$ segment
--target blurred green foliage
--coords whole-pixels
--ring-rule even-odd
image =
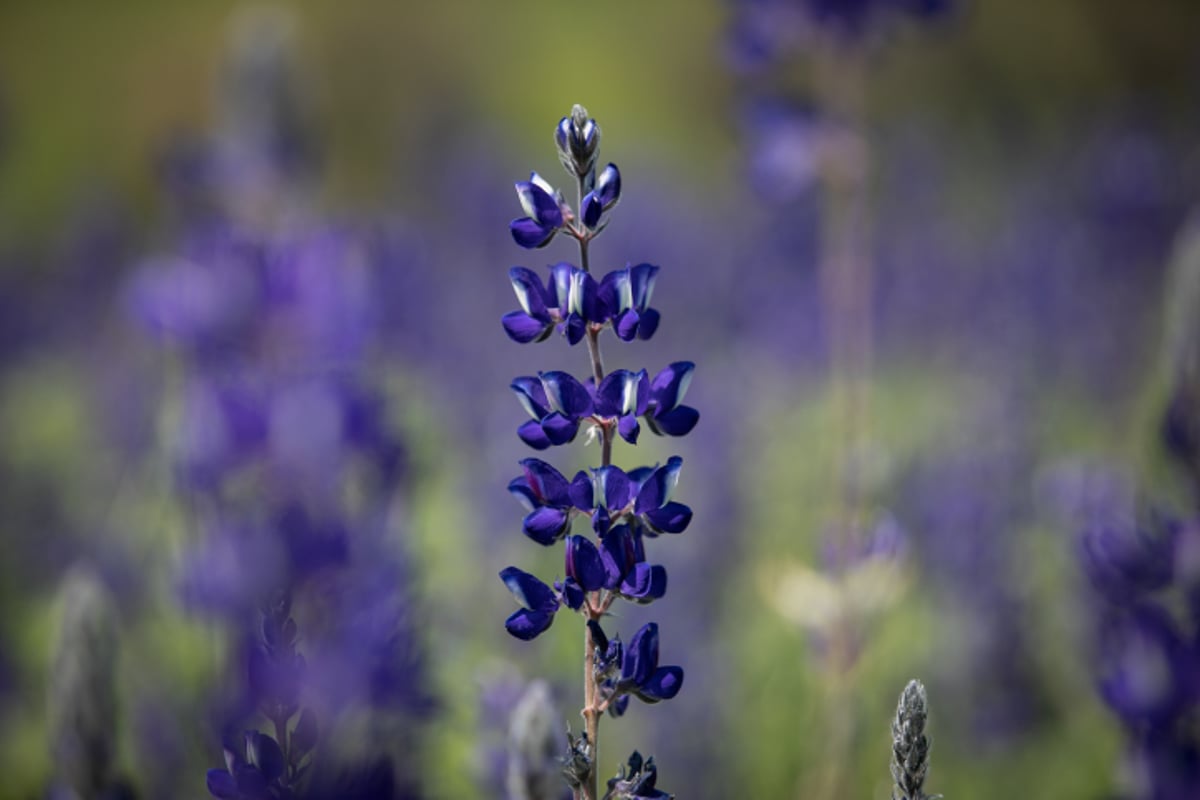
[[[1011,746],[981,751],[967,737],[939,735],[955,712],[938,702],[938,667],[962,633],[914,568],[896,602],[871,621],[865,652],[851,675],[822,669],[802,631],[768,609],[762,569],[791,561],[812,562],[831,501],[834,401],[823,387],[786,378],[750,388],[749,428],[733,468],[746,513],[735,531],[708,532],[743,542],[745,569],[720,588],[726,612],[718,621],[736,672],[730,688],[686,687],[725,696],[732,775],[747,797],[807,797],[835,785],[837,797],[887,797],[887,728],[897,694],[908,677],[929,675],[934,751],[930,788],[951,798],[1084,798],[1104,795],[1111,787],[1120,734],[1091,689],[1084,649],[1063,646],[1082,624],[1069,598],[1075,575],[1064,533],[1040,527],[1010,532],[1028,565],[1021,590],[1035,611],[1026,622],[1036,664],[1051,701],[1048,721]],[[323,3],[296,2],[328,155],[327,200],[338,210],[419,205],[426,157],[467,128],[492,129],[509,172],[547,162],[548,122],[581,98],[604,123],[608,158],[655,163],[687,188],[717,194],[738,176],[738,85],[721,58],[726,10],[716,2],[596,2]],[[8,0],[0,10],[0,244],[22,256],[0,260],[0,267],[22,273],[54,268],[53,259],[22,257],[48,250],[71,205],[88,185],[105,185],[133,205],[143,232],[156,230],[154,156],[171,131],[204,129],[212,114],[212,85],[231,2],[179,4],[146,0],[72,5]],[[1159,126],[1183,125],[1181,106],[1195,106],[1200,3],[1164,0],[1138,8],[1117,0],[1056,0],[1039,4],[980,0],[932,34],[901,30],[872,73],[871,111],[879,120],[917,120],[954,135],[945,144],[949,185],[967,230],[987,228],[1013,158],[1063,147],[1097,107],[1136,108]],[[407,536],[416,545],[420,594],[445,620],[443,634],[429,637],[442,709],[428,746],[434,797],[471,796],[479,674],[497,655],[497,595],[472,548],[492,534],[486,512],[457,500],[477,490],[459,483],[472,445],[455,441],[435,402],[397,371],[387,381],[416,465]],[[5,364],[0,377],[0,460],[8,480],[0,501],[51,504],[63,529],[96,531],[141,554],[140,569],[165,576],[187,531],[158,461],[117,477],[91,431],[76,354],[49,353],[31,363]],[[51,771],[44,722],[44,677],[56,623],[54,591],[0,555],[0,632],[6,668],[20,690],[0,719],[0,797],[37,797]],[[221,634],[174,611],[166,578],[152,584],[148,609],[122,646],[126,695],[152,689],[185,710],[221,679],[226,643]],[[892,365],[873,381],[873,434],[894,471],[942,442],[988,387],[922,363]],[[1046,385],[1037,405],[1038,457],[1044,461],[1076,454],[1137,458],[1147,450],[1155,391],[1132,390],[1115,425],[1109,407],[1072,386]],[[576,626],[559,624],[522,663],[528,672],[573,682],[580,654]],[[217,744],[195,730],[177,732],[192,749],[193,798],[202,796],[202,771],[220,759]],[[495,547],[550,575],[559,566],[553,553],[531,558],[513,529]],[[615,741],[638,741],[638,719],[605,728],[603,746],[616,759]],[[849,732],[836,763],[830,763],[830,724],[838,716]],[[9,513],[0,524],[0,537],[18,538],[14,530],[42,517]],[[136,755],[123,740],[123,768],[136,774]]]

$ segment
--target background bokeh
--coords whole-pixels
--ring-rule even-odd
[[[682,797],[888,797],[889,722],[905,680],[920,676],[929,688],[934,756],[929,788],[950,798],[1188,797],[1151,790],[1143,727],[1102,691],[1104,629],[1079,545],[1081,530],[1151,503],[1186,519],[1196,504],[1161,437],[1200,309],[1188,220],[1200,188],[1200,6],[1190,0],[960,1],[935,19],[889,18],[850,44],[864,89],[854,131],[867,172],[862,240],[872,280],[849,322],[870,340],[870,367],[850,381],[869,411],[848,415],[821,266],[834,213],[809,151],[823,113],[820,70],[802,46],[769,64],[747,63],[743,16],[770,2],[545,2],[185,4],[127,0],[78,7],[8,0],[0,12],[0,797],[56,797],[80,756],[61,742],[72,721],[99,715],[119,783],[139,797],[205,797],[205,770],[222,765],[222,730],[260,724],[246,698],[244,658],[256,635],[255,590],[288,572],[316,707],[331,750],[387,757],[402,797],[506,797],[508,717],[530,679],[547,678],[566,721],[580,704],[578,622],[565,618],[532,645],[504,634],[511,601],[495,573],[512,563],[550,579],[562,562],[520,536],[521,511],[504,489],[528,451],[512,433],[525,418],[506,387],[515,375],[588,366],[581,348],[509,342],[497,320],[515,307],[506,271],[575,257],[564,240],[530,253],[514,247],[505,225],[520,213],[511,185],[533,169],[560,183],[552,126],[579,101],[603,127],[602,159],[621,165],[624,196],[592,254],[603,270],[645,261],[662,266],[654,297],[664,323],[651,343],[606,345],[610,369],[697,362],[688,400],[703,416],[692,437],[616,446],[616,464],[685,459],[678,497],[696,511],[691,528],[655,551],[672,575],[665,599],[621,613],[620,630],[659,620],[665,660],[688,671],[680,697],[603,724],[602,775],[611,775],[632,748],[657,756],[662,786]],[[1170,768],[1196,775],[1196,687],[1189,677],[1178,728],[1192,737]],[[1152,644],[1128,657],[1148,693],[1167,683]],[[862,509],[852,548],[834,533],[848,480]],[[105,663],[110,677],[80,689],[66,664]],[[579,444],[550,456],[565,472],[590,458]],[[1180,668],[1200,670],[1194,619]],[[102,619],[69,625],[80,601]]]

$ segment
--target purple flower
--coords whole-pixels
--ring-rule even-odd
[[[602,215],[616,205],[620,199],[621,183],[620,174],[616,165],[609,163],[597,178],[595,188],[584,196],[581,203],[581,215],[583,223],[588,230],[597,233],[605,227],[601,223]]]
[[[684,675],[680,666],[659,666],[659,649],[658,626],[652,622],[646,624],[636,632],[625,650],[618,690],[632,693],[644,702],[653,703],[673,698],[681,688]]]
[[[658,326],[661,314],[655,309],[649,307],[659,267],[646,263],[611,272],[605,276],[600,285],[601,300],[611,312],[614,332],[622,341],[630,341],[636,337],[643,340],[651,339]]]
[[[534,576],[515,567],[510,566],[500,572],[500,577],[514,597],[522,607],[508,617],[505,623],[505,629],[517,639],[528,640],[535,638],[549,628],[560,605],[560,598],[551,588]]]
[[[1102,620],[1100,631],[1099,685],[1101,694],[1107,704],[1131,726],[1147,724],[1163,727],[1187,711],[1197,687],[1193,685],[1198,666],[1198,655],[1179,633],[1173,620],[1162,608],[1148,603],[1127,610],[1111,609]]]
[[[607,534],[612,524],[629,515],[636,495],[636,485],[623,470],[618,467],[609,465],[593,469],[594,500],[595,506],[591,509],[593,530],[601,537]]]
[[[279,745],[272,737],[249,729],[244,735],[244,757],[237,747],[227,743],[224,750],[227,769],[210,769],[207,774],[207,788],[212,796],[221,800],[272,800],[276,798],[293,796],[281,783],[286,765],[283,753]]]
[[[647,564],[643,541],[640,531],[624,524],[613,526],[601,540],[600,555],[605,574],[604,587],[631,601],[644,604],[663,597],[667,587],[667,574],[664,566]]]
[[[525,249],[535,249],[543,247],[548,244],[565,222],[560,198],[555,189],[534,171],[529,181],[516,183],[515,187],[523,208],[527,216],[513,220],[510,224],[510,231],[516,243]]]
[[[525,474],[509,482],[508,491],[530,511],[523,519],[523,532],[537,543],[549,546],[563,536],[569,528],[575,510],[591,510],[591,483],[581,470],[570,483],[552,466],[536,458],[529,458],[520,462]]]
[[[820,177],[822,145],[830,132],[816,110],[810,106],[778,100],[756,102],[745,112],[748,143],[747,149],[749,182],[758,194],[775,206],[808,196],[815,188]]]
[[[767,64],[811,41],[813,34],[822,31],[846,41],[861,41],[881,19],[893,14],[908,14],[918,18],[930,18],[946,13],[952,5],[950,0],[733,0],[734,16],[731,35],[735,58],[746,66],[757,67]]]
[[[543,342],[558,323],[572,346],[580,341],[590,326],[598,328],[608,321],[610,314],[608,307],[602,300],[599,285],[590,274],[568,263],[562,262],[550,267],[550,280],[545,286],[533,271],[523,267],[515,267],[510,270],[510,279],[522,310],[507,313],[501,320],[508,336],[519,343]]]
[[[577,344],[590,327],[602,326],[610,317],[609,309],[602,301],[599,285],[590,273],[566,263],[560,263],[551,268],[551,275],[559,312],[563,325],[563,331],[570,345]]]
[[[622,597],[640,604],[645,604],[661,598],[665,595],[667,587],[667,574],[665,568],[661,565],[652,565],[643,561],[634,564],[632,569],[625,575],[616,591]]]
[[[519,343],[539,342],[547,339],[554,328],[557,316],[549,310],[558,305],[553,293],[547,290],[536,273],[524,267],[513,267],[508,274],[521,307],[520,311],[511,312],[502,318],[502,323],[508,336]]]
[[[634,372],[622,369],[614,371],[604,378],[596,390],[595,412],[598,416],[616,421],[618,433],[630,444],[636,444],[641,428],[636,418],[646,413],[649,400],[649,381],[645,370]]]
[[[565,570],[568,577],[573,580],[586,592],[592,592],[605,587],[608,580],[608,574],[600,552],[592,541],[583,536],[571,535],[566,537]]]
[[[590,390],[568,373],[559,371],[543,372],[536,377],[522,376],[515,379],[510,386],[532,418],[518,429],[518,436],[533,448],[539,450],[573,441],[578,431],[581,420],[593,414],[593,402]]]
[[[673,455],[665,465],[656,468],[642,467],[628,474],[615,465],[593,469],[595,506],[592,510],[593,527],[598,535],[605,536],[614,524],[624,521],[634,527],[648,529],[651,535],[682,532],[690,522],[692,512],[686,505],[671,501],[670,497],[678,481],[678,474],[682,466],[682,458]]]
[[[1080,551],[1084,569],[1094,588],[1110,601],[1118,603],[1128,603],[1141,596],[1167,587],[1172,582],[1178,529],[1176,525],[1169,525],[1159,532],[1149,531],[1140,526],[1128,525],[1098,525],[1085,532],[1080,539]]]
[[[632,475],[640,484],[633,511],[650,535],[662,533],[680,533],[686,529],[692,519],[692,511],[688,506],[672,501],[671,497],[678,482],[679,473],[682,468],[682,458],[673,455],[665,464],[652,470],[643,467]]]
[[[597,650],[595,668],[598,677],[602,678],[601,691],[610,709],[618,717],[625,706],[616,702],[626,695],[633,695],[647,703],[655,703],[673,698],[681,688],[684,674],[680,666],[659,666],[658,624],[652,622],[642,626],[633,636],[628,646],[623,646],[619,637],[607,638],[597,622],[593,621],[588,623],[592,631],[593,642]]]
[[[617,370],[609,374],[596,389],[592,380],[585,385],[566,372],[553,371],[515,378],[510,387],[532,419],[519,427],[517,432],[522,441],[538,450],[574,441],[582,422],[590,420],[595,425],[616,427],[619,434],[631,444],[636,444],[640,429],[637,417],[647,412],[649,397],[649,383],[646,371]]]
[[[656,375],[651,383],[648,408],[644,417],[652,432],[659,435],[682,436],[690,432],[699,420],[699,412],[694,408],[681,404],[691,380],[695,364],[687,361],[672,363]]]

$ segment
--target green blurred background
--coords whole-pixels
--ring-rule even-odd
[[[838,593],[801,568],[788,600],[778,573],[819,561],[819,530],[830,512],[838,397],[819,371],[795,370],[703,333],[706,320],[681,309],[670,322],[684,343],[693,330],[699,352],[680,352],[731,381],[701,390],[737,419],[720,471],[739,503],[722,527],[705,527],[705,499],[693,495],[697,528],[665,550],[739,543],[731,568],[685,590],[710,592],[702,607],[721,665],[673,702],[717,707],[715,730],[672,727],[672,702],[605,723],[602,748],[656,752],[663,737],[720,744],[711,782],[723,797],[887,797],[888,722],[905,679],[922,675],[930,686],[935,747],[931,789],[952,798],[1092,798],[1118,792],[1121,733],[1092,688],[1085,609],[1068,532],[1053,515],[1026,508],[1001,527],[1025,673],[1035,713],[1010,736],[978,735],[964,710],[990,690],[970,679],[972,644],[986,621],[959,604],[953,583],[927,573],[918,558],[867,582],[884,588],[864,613],[863,640],[852,670],[831,669],[790,607],[807,607]],[[726,50],[730,9],[714,1],[351,3],[292,2],[324,156],[320,201],[335,215],[394,213],[450,221],[458,236],[499,240],[516,204],[488,210],[430,181],[463,179],[456,143],[483,141],[493,172],[514,178],[555,169],[549,130],[572,103],[583,101],[604,126],[606,157],[621,164],[632,192],[639,169],[708,211],[679,217],[661,236],[740,244],[759,238],[772,209],[745,189],[744,100],[763,85],[731,71]],[[898,25],[869,56],[868,105],[885,195],[934,193],[945,218],[927,221],[958,236],[962,274],[986,273],[970,256],[1003,244],[1024,192],[1056,186],[1060,165],[1109,117],[1135,118],[1170,144],[1169,167],[1187,189],[1196,186],[1195,124],[1200,110],[1200,3],[1164,0],[1136,6],[1115,0],[976,1],[927,30]],[[0,371],[0,508],[0,642],[4,692],[0,713],[0,797],[40,797],[53,771],[45,719],[48,668],[57,628],[56,571],[25,566],[21,548],[40,543],[65,564],[87,535],[108,536],[150,580],[154,605],[126,614],[120,684],[125,705],[147,683],[177,698],[167,717],[189,749],[190,779],[177,797],[203,797],[202,770],[219,764],[220,752],[186,716],[223,671],[225,633],[172,607],[166,572],[183,525],[153,441],[134,459],[99,436],[88,386],[105,368],[108,346],[141,352],[116,310],[94,331],[39,329],[45,344],[6,358]],[[154,165],[172,134],[209,130],[217,113],[214,87],[234,3],[115,2],[87,5],[7,1],[0,16],[0,292],[53,314],[66,269],[61,232],[81,204],[99,201],[129,222],[131,254],[151,252],[170,238]],[[1154,436],[1163,395],[1160,348],[1165,257],[1129,266],[1106,295],[1099,275],[1094,313],[1109,318],[1122,358],[1086,375],[1067,359],[1038,362],[1045,344],[1033,338],[1004,364],[977,363],[945,340],[883,350],[871,380],[873,445],[883,454],[878,505],[895,510],[905,529],[905,479],[942,453],[973,449],[981,460],[1021,441],[1022,503],[1034,504],[1038,477],[1066,462],[1119,461],[1136,477],[1163,474]],[[502,667],[562,684],[564,708],[573,708],[578,636],[569,622],[526,649],[505,641],[495,609],[504,600],[491,578],[505,555],[531,569],[513,518],[482,548],[477,536],[498,526],[471,479],[509,469],[468,467],[481,452],[508,464],[523,456],[504,416],[492,443],[463,442],[418,368],[390,361],[381,373],[415,462],[408,528],[423,608],[443,621],[425,632],[441,710],[419,743],[429,797],[477,796],[480,675]],[[435,245],[419,268],[505,293],[505,264],[441,259]],[[756,280],[754,258],[730,243],[695,278],[738,288]],[[936,157],[936,178],[887,162],[891,140],[917,129]],[[144,767],[132,737],[116,732],[121,766],[136,777]],[[988,421],[1010,396],[1018,396],[1019,431]],[[690,264],[664,264],[663,294],[687,281]],[[771,87],[805,86],[804,63],[770,79]],[[702,435],[679,446],[687,461],[706,459]],[[682,586],[663,601],[685,617],[692,603]],[[694,768],[666,757],[661,784],[672,790],[674,772]],[[134,370],[125,392],[157,396],[162,386],[141,386]],[[161,364],[143,352],[132,359],[161,379]],[[478,347],[504,346],[494,325]],[[880,220],[880,248],[889,248],[887,220]],[[674,643],[664,624],[664,659]],[[151,402],[145,414],[170,416]]]

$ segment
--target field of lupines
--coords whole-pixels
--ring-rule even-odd
[[[0,15],[0,798],[647,800],[651,798],[1181,800],[1200,797],[1200,217],[1200,10],[1182,0],[1133,7],[1116,0],[711,0],[707,2],[178,4],[128,0],[72,10],[14,1]]]

